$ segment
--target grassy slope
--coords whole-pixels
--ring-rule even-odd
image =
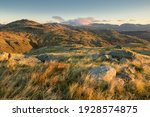
[[[16,60],[2,60],[0,55],[0,99],[150,99],[150,60],[149,53],[150,48],[149,43],[138,38],[124,35],[122,35],[114,31],[102,31],[98,32],[88,31],[71,28],[67,26],[57,25],[59,24],[43,25],[35,22],[24,20],[12,23],[1,29],[0,34],[0,42],[3,46],[0,47],[0,51],[5,51],[11,53],[15,52],[20,53],[25,53],[31,56],[31,58],[26,57],[21,60],[18,60],[22,58],[16,57]],[[136,52],[136,59],[132,61],[129,60],[121,65],[118,60],[113,61],[103,60],[100,58],[93,59],[92,55],[103,52],[108,52],[113,49],[115,44],[122,45],[124,50],[128,49]],[[87,80],[86,77],[90,68],[96,67],[102,65],[107,65],[111,66],[115,68],[117,72],[117,77],[108,83],[104,81],[102,83]],[[38,61],[35,57],[37,55],[43,54],[46,53],[53,57],[64,58],[59,61],[54,61],[43,63]],[[131,78],[131,80],[127,80],[121,76],[121,73],[125,73],[127,77]],[[18,56],[25,57],[23,55],[14,55]]]
[[[106,61],[102,61],[99,57],[95,60],[92,59],[91,54],[95,54],[95,53],[104,51],[108,52],[114,47],[108,48],[80,48],[73,50],[69,48],[64,48],[64,51],[62,51],[62,47],[57,47],[53,48],[49,48],[50,52],[46,51],[51,55],[56,56],[64,56],[68,59],[60,62],[56,62],[56,61],[37,64],[33,66],[23,65],[18,65],[18,64],[11,66],[11,62],[8,67],[9,61],[5,61],[1,62],[0,77],[0,98],[3,99],[150,99],[149,86],[150,88],[150,57],[144,55],[136,54],[136,59],[133,61],[129,61],[123,64],[120,64],[116,61],[112,62]],[[108,83],[104,81],[100,83],[92,81],[88,81],[86,78],[89,69],[101,65],[109,65],[113,67],[117,70],[117,75],[115,79]],[[120,76],[121,72],[126,74],[133,80],[126,80]],[[29,54],[40,54],[39,51],[35,52]],[[42,53],[43,49],[41,52]]]

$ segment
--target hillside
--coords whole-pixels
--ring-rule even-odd
[[[56,46],[61,45],[68,46],[66,45],[73,46],[103,46],[108,44],[98,36],[86,31],[82,30],[77,30],[68,26],[66,26],[59,24],[40,24],[33,21],[26,20],[22,20],[14,22],[13,22],[9,24],[6,25],[0,29],[1,35],[1,40],[6,43],[2,43],[8,48],[10,48],[7,50],[6,48],[6,52],[12,51],[11,50],[14,48],[13,52],[18,52],[17,47],[16,48],[15,45],[16,37],[17,39],[18,38],[19,44],[20,45],[16,45],[16,46],[20,46],[20,48],[22,47],[23,43],[25,43],[27,44],[28,49],[21,48],[27,52],[33,48],[37,48],[47,46]],[[9,33],[13,33],[13,37],[15,38],[11,38],[11,43],[7,44],[5,36],[6,37],[10,35]],[[5,50],[0,49],[3,51]],[[22,36],[20,37],[17,36]],[[23,41],[21,40],[24,40],[24,42]]]
[[[99,24],[95,23],[87,26],[82,26],[90,29],[97,29],[101,30],[99,29],[104,30],[109,30],[124,31],[150,31],[150,24],[145,25],[139,24],[129,24],[127,23],[119,25],[107,24]]]
[[[129,100],[146,99],[150,99],[149,86],[150,88],[150,56],[146,56],[132,51],[127,48],[122,49],[108,48],[75,48],[56,46],[58,47],[44,48],[32,51],[29,55],[15,54],[1,53],[0,56],[0,99],[5,99],[36,100],[62,100],[71,99],[76,100],[80,99],[85,100],[98,100],[103,99],[107,100],[114,99]]]
[[[0,51],[11,52],[22,53],[30,51],[31,49],[35,49],[47,46],[60,46],[58,45],[65,46],[72,46],[76,47],[80,46],[97,47],[104,47],[112,45],[119,45],[119,44],[123,45],[127,43],[138,43],[147,44],[147,42],[134,37],[123,35],[115,31],[109,30],[88,30],[83,28],[64,25],[55,23],[49,24],[41,24],[33,21],[27,20],[20,20],[8,24],[0,28],[0,34],[1,44],[3,45],[0,49]]]
[[[92,100],[107,99],[107,100],[114,99],[125,100],[150,99],[150,43],[146,40],[133,36],[122,34],[114,30],[91,29],[83,27],[75,27],[57,23],[47,24],[42,24],[28,20],[20,20],[8,24],[0,28],[0,87],[0,99],[43,100],[49,99],[50,100],[54,99],[61,100],[71,99],[78,100],[78,99],[87,100],[94,99]]]
[[[124,31],[119,33],[132,36],[135,36],[139,38],[146,39],[144,40],[150,41],[150,31]]]
[[[128,43],[143,43],[144,44],[145,42],[145,45],[147,41],[144,41],[144,40],[137,37],[134,37],[123,34],[121,34],[118,32],[114,30],[104,30],[94,29],[90,30],[92,29],[86,29],[88,30],[99,36],[108,42],[112,45],[124,45]]]

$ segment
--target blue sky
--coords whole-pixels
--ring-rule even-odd
[[[149,23],[150,25],[150,0],[0,0],[0,23],[5,23],[21,19],[29,19],[44,23],[45,22],[49,22],[57,20],[56,22],[60,22],[56,18],[52,18],[53,16],[57,16],[61,17],[64,21],[74,21],[82,20],[83,22],[86,21],[86,18],[91,19],[100,23],[119,23],[117,24],[126,23]]]

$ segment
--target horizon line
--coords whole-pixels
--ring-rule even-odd
[[[0,22],[0,24],[5,25],[9,24],[9,23],[16,22],[16,21],[21,21],[22,20],[34,21],[34,22],[40,23],[40,24],[48,24],[49,23],[49,24],[57,23],[57,24],[65,24],[65,25],[71,25],[71,24],[68,24],[64,22],[51,22],[51,21],[48,22],[48,21],[47,22],[38,21],[38,20],[26,19],[27,18],[17,19],[17,20],[8,21],[7,23],[4,23],[4,22],[2,23]],[[129,22],[120,23],[120,24],[118,23],[118,24],[117,23],[104,23],[104,22],[100,22],[100,23],[97,22],[97,23],[95,22],[95,23],[91,23],[87,25],[83,25],[83,26],[90,26],[91,24],[104,24],[107,25],[108,24],[108,25],[117,25],[120,26],[124,24],[133,24],[133,25],[150,25],[150,23],[129,23]],[[79,26],[82,26],[82,25],[79,25]],[[72,26],[73,26],[73,25]],[[78,26],[78,25],[77,25]]]

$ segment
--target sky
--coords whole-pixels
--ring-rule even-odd
[[[25,19],[33,20],[41,23],[56,22],[61,23],[76,24],[74,25],[82,24],[87,25],[93,23],[105,23],[116,24],[131,23],[138,24],[136,23],[143,24],[150,24],[150,0],[0,0],[0,23],[6,23],[11,22],[16,20]]]

